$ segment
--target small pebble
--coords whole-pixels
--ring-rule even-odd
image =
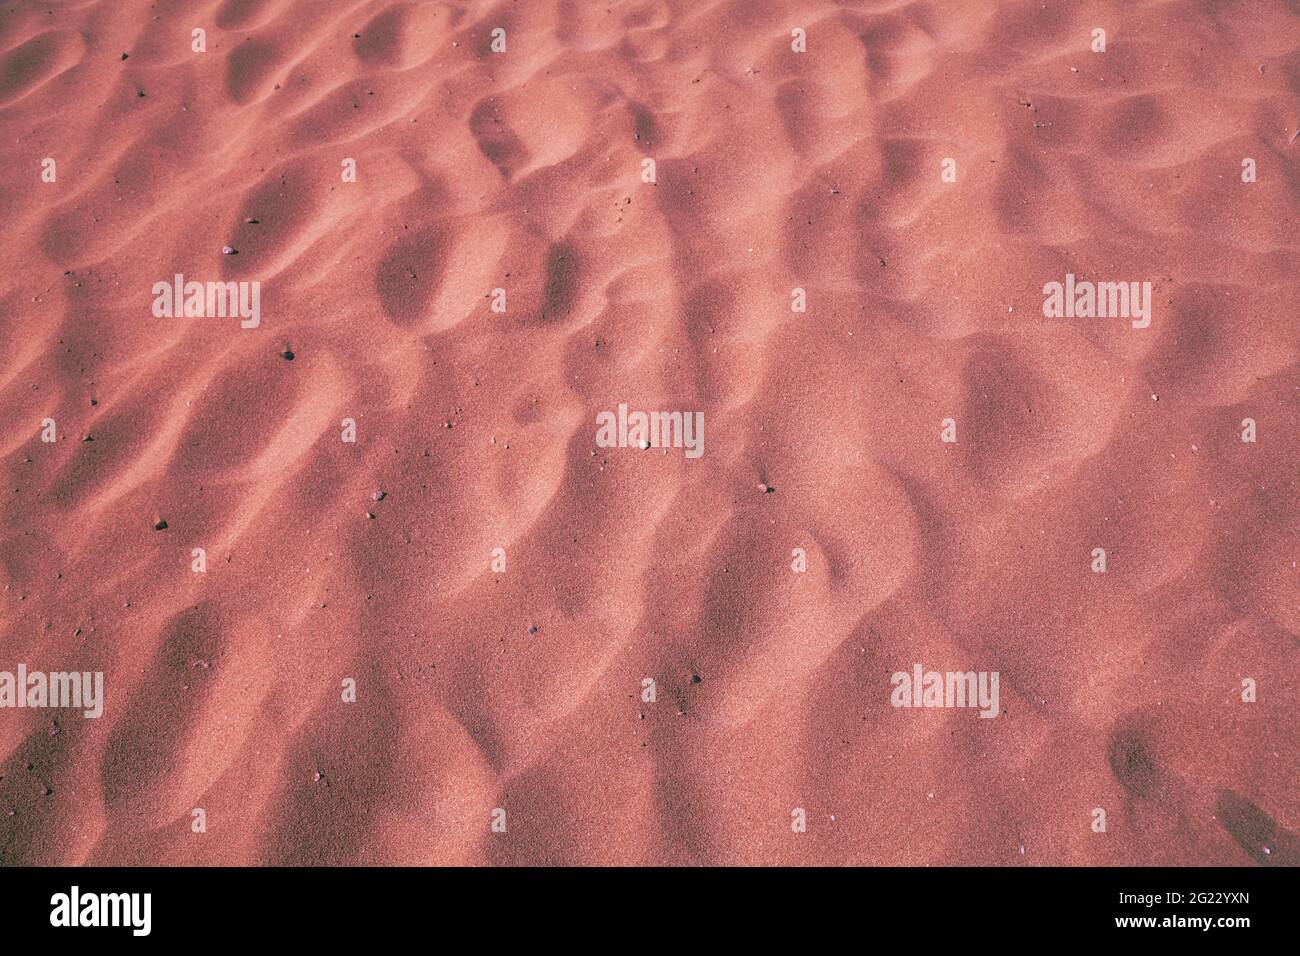
[[[168,528],[168,524],[165,519],[159,518],[154,525],[154,530],[159,531],[165,530]]]
[[[227,245],[228,246],[223,246],[222,252],[226,255],[234,255],[238,254],[237,250],[231,246]]]

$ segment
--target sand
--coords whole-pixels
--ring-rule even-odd
[[[0,708],[0,864],[1300,864],[1300,504],[1300,232],[1300,10],[1294,2],[773,2],[710,0],[466,2],[9,2],[0,5],[0,471],[0,671],[103,674],[103,715],[47,706]],[[999,675],[997,707],[895,706],[891,678],[926,671]],[[620,407],[703,418],[703,452],[615,430],[598,443],[597,417]],[[1066,280],[1131,288],[1133,302],[1047,318],[1045,285]],[[245,292],[245,313],[185,315],[186,282]]]

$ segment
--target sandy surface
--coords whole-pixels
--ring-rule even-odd
[[[0,671],[103,672],[104,710],[0,708],[0,864],[422,863],[1300,864],[1300,716],[1300,331],[1300,9],[1295,2],[708,2],[9,1],[0,5],[0,502]],[[1001,675],[996,718],[965,708],[893,707],[890,676],[914,667]],[[704,413],[704,451],[597,445],[597,415],[619,407]],[[1044,285],[1087,281],[1151,283],[1149,328],[1120,317],[1044,317]],[[154,316],[154,283],[259,282],[260,318]]]

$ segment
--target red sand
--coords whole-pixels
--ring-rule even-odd
[[[1291,864],[1299,863],[1300,341],[1299,16],[1295,2],[577,2],[49,1],[0,5],[2,164],[0,670],[104,671],[106,712],[0,709],[0,864],[418,863]],[[1001,673],[1000,715],[890,706],[891,674],[914,666]],[[625,402],[635,409],[703,411],[706,453],[597,447],[595,415]],[[230,318],[154,318],[152,285],[176,275],[262,283],[259,327]],[[1043,317],[1043,286],[1070,273],[1096,281],[1151,281],[1153,320]]]

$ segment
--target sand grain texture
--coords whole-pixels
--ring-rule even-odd
[[[1294,2],[754,2],[707,0],[468,2],[13,0],[0,5],[0,471],[0,669],[104,671],[107,702],[102,719],[56,710],[0,709],[0,864],[1300,864],[1300,567],[1300,231],[1300,7]],[[1001,673],[1001,716],[890,707],[890,675],[913,666]],[[1153,323],[1042,317],[1043,284],[1066,276],[1153,283]],[[705,453],[596,447],[595,415],[618,406],[705,412]],[[226,318],[153,318],[151,286],[174,276],[261,283],[261,326]],[[1107,29],[1106,53],[1089,50],[1092,28]],[[1258,702],[1241,702],[1242,678],[1258,681]],[[1106,574],[1089,570],[1094,547],[1108,551]],[[791,832],[791,809],[807,810],[807,833]],[[791,51],[792,28],[807,30],[808,52]]]

